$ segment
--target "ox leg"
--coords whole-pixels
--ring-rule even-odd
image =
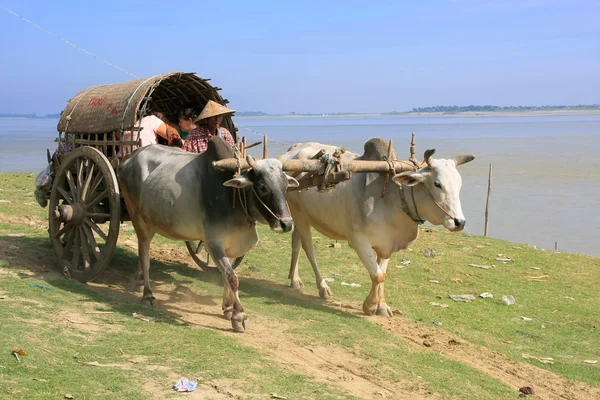
[[[222,306],[223,314],[225,319],[230,320],[232,319],[233,313],[234,296],[228,281],[225,276],[225,274],[222,274],[223,287],[224,287]]]
[[[387,317],[393,317],[393,313],[391,309],[387,304],[385,300],[384,289],[385,282],[385,278],[387,273],[387,267],[389,262],[389,258],[385,259],[377,257],[377,262],[381,271],[383,272],[384,276],[384,281],[381,282],[378,287],[379,293],[379,301],[378,306],[376,312],[377,315]]]
[[[382,260],[382,268],[378,263],[373,250],[367,238],[359,237],[353,237],[348,242],[351,247],[355,250],[361,260],[368,270],[371,278],[372,284],[371,290],[363,304],[363,312],[367,315],[373,315],[394,316],[385,302],[383,294],[383,284],[386,278],[387,260]]]
[[[292,236],[292,255],[290,269],[288,278],[291,279],[290,287],[298,289],[304,286],[304,285],[299,276],[298,269],[298,263],[299,255],[302,244],[301,237],[297,227],[295,227]]]
[[[139,257],[143,275],[144,290],[143,291],[142,303],[149,305],[153,307],[155,305],[156,299],[151,291],[149,275],[150,261],[149,253],[151,240],[154,235],[146,236],[138,234],[138,241]]]
[[[230,262],[230,259],[226,257],[224,249],[219,245],[207,244],[207,248],[222,276],[224,284],[223,306],[223,310],[225,318],[230,319],[234,330],[238,332],[244,332],[249,326],[249,322],[243,306],[239,298],[239,280]],[[232,309],[230,308],[232,302]]]
[[[138,248],[139,268],[136,274],[136,279],[143,279],[143,290],[142,303],[154,307],[156,300],[151,291],[149,276],[150,262],[150,258],[149,254],[151,241],[155,234],[155,233],[151,231],[143,220],[139,216],[134,202],[129,196],[127,191],[123,190],[126,206],[129,211],[132,223],[134,227],[138,241]]]
[[[332,292],[327,283],[323,278],[317,264],[316,257],[316,252],[312,240],[311,230],[309,225],[303,224],[298,221],[294,232],[298,230],[301,240],[302,246],[306,255],[310,262],[316,277],[316,284],[319,291],[319,296],[324,299],[332,296]]]

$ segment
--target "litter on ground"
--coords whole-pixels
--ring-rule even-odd
[[[444,303],[430,302],[429,304],[433,306],[435,306],[443,308],[448,308],[449,306],[449,305]]]
[[[470,266],[482,269],[488,269],[492,268],[492,266],[486,265],[471,264],[467,264]]]
[[[48,290],[52,290],[52,288],[45,285],[41,285],[36,283],[30,283],[29,287],[37,287],[41,288],[45,291]]]
[[[450,298],[455,301],[460,302],[470,302],[476,300],[475,296],[470,294],[464,294],[458,295],[452,294],[454,295],[450,295]]]
[[[515,304],[515,298],[511,295],[503,295],[501,299],[502,302],[507,305],[511,305]]]
[[[479,295],[479,297],[484,298],[493,298],[493,294],[492,294],[488,292],[484,292]]]
[[[547,357],[538,357],[526,354],[522,354],[522,357],[526,359],[533,359],[538,361],[544,364],[554,364],[554,362],[553,358]]]
[[[343,282],[340,284],[344,286],[357,287],[361,287],[361,285],[356,283],[349,283]]]
[[[184,377],[182,377],[179,381],[174,384],[173,387],[176,391],[181,392],[191,392],[195,390],[197,386],[197,381],[192,381]]]
[[[139,319],[146,322],[155,322],[156,320],[156,318],[147,316],[141,314],[135,313],[133,313],[132,316],[137,319]]]

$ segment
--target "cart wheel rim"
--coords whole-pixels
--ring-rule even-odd
[[[205,249],[204,242],[202,241],[185,241],[186,246],[190,255],[197,265],[204,271],[212,271],[217,269],[215,265],[210,263],[210,257],[208,257],[208,253]],[[234,259],[230,259],[231,264],[233,269],[235,269],[240,265],[244,258],[244,255]]]
[[[97,149],[90,147],[79,147],[67,155],[56,172],[50,197],[49,218],[49,234],[60,267],[66,275],[83,282],[91,281],[100,275],[109,263],[115,249],[120,225],[120,193],[115,173],[106,157]]]

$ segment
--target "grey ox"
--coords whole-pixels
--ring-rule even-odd
[[[290,271],[291,286],[297,288],[303,285],[298,273],[298,255],[302,246],[314,270],[320,297],[326,298],[333,294],[318,269],[310,231],[312,227],[329,238],[348,241],[368,270],[372,280],[372,289],[363,304],[363,313],[370,315],[393,316],[392,312],[385,300],[384,293],[387,265],[392,254],[406,248],[418,238],[418,224],[426,220],[436,225],[442,225],[451,231],[461,231],[466,223],[462,210],[459,195],[462,181],[456,167],[475,158],[470,155],[457,156],[451,159],[432,159],[433,150],[427,150],[425,154],[426,167],[416,171],[400,173],[388,178],[397,184],[389,183],[385,196],[381,199],[386,173],[356,173],[350,180],[338,184],[334,191],[324,193],[313,190],[288,192],[287,197],[295,227],[292,237],[292,253]],[[310,142],[295,144],[279,158],[282,162],[289,159],[309,159],[322,149],[331,155],[336,147]],[[387,154],[388,143],[381,139],[370,139],[365,145],[365,152],[363,156],[347,152],[343,154],[343,163],[353,159],[370,160],[383,160]]]
[[[207,151],[201,154],[190,153],[176,148],[159,145],[151,145],[138,149],[118,168],[118,177],[127,208],[137,235],[140,266],[143,276],[144,291],[142,301],[154,305],[155,299],[150,288],[149,271],[150,264],[149,251],[152,238],[156,234],[175,240],[203,240],[209,253],[223,276],[224,290],[222,307],[225,318],[230,319],[235,331],[244,331],[247,326],[247,317],[238,295],[239,282],[229,260],[243,255],[258,244],[256,222],[267,223],[275,232],[287,232],[294,228],[285,197],[288,186],[297,186],[298,182],[284,173],[280,161],[273,159],[257,160],[247,157],[250,169],[235,177],[232,172],[221,171],[214,168],[212,162],[219,159],[234,157],[233,149],[221,138],[215,137],[210,139]]]

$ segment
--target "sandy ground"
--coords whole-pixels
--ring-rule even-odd
[[[414,382],[390,382],[378,377],[376,366],[369,360],[361,357],[360,353],[341,348],[301,345],[302,341],[287,332],[289,328],[280,322],[269,320],[265,316],[253,315],[251,329],[244,334],[243,343],[254,348],[281,365],[283,369],[304,374],[324,383],[337,386],[362,399],[436,399],[441,397]],[[516,394],[521,386],[534,386],[536,399],[600,399],[600,388],[592,387],[584,383],[569,381],[554,373],[528,363],[515,361],[502,354],[465,341],[444,331],[401,317],[388,318],[374,317],[365,317],[416,348],[438,353],[450,359],[458,361],[482,372],[514,389]],[[153,287],[160,308],[178,315],[184,321],[204,328],[217,330],[228,336],[241,337],[232,331],[230,322],[222,318],[219,298],[207,298],[172,281]],[[11,259],[11,264],[26,269],[30,275],[48,279],[62,277],[54,267],[54,256],[50,250],[30,247],[23,241],[19,250],[10,249],[9,245],[18,240],[13,238],[0,238],[0,259]],[[141,295],[134,286],[133,278],[114,268],[105,272],[98,281],[88,284],[93,290],[105,296],[125,301],[138,302]],[[185,397],[191,399],[213,398],[217,399],[246,398],[236,387],[236,383],[225,381],[207,383],[205,389]],[[150,253],[153,259],[168,262],[189,263],[190,258],[185,249],[154,245]],[[330,306],[355,315],[362,315],[360,303],[341,302],[334,300],[329,301]],[[46,222],[24,217],[3,217],[2,222],[42,227]],[[171,391],[163,387],[148,385],[148,393],[151,397],[160,398]],[[64,315],[66,321],[78,327],[84,315]],[[123,237],[119,241],[122,246],[127,239]],[[202,304],[202,312],[198,312],[198,303]],[[172,296],[174,292],[185,295]]]

